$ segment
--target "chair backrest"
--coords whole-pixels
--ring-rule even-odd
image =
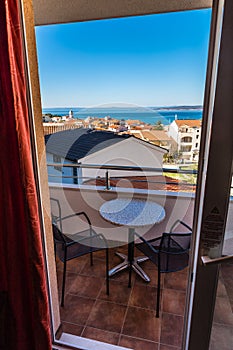
[[[54,198],[50,197],[51,209],[52,223],[58,227],[62,233],[63,229],[62,226],[62,222],[61,217],[62,219],[61,206],[59,200]]]
[[[51,203],[51,207],[52,225],[53,235],[55,243],[65,244],[66,242],[65,236],[63,235],[62,231],[61,208],[59,200],[54,198],[50,198]]]
[[[186,233],[182,232],[175,232],[163,233],[159,246],[158,263],[160,267],[161,272],[169,272],[181,270],[185,268],[188,264],[189,256],[189,252],[192,232],[190,227],[182,222],[178,222],[187,228],[190,232]]]
[[[189,250],[190,249],[191,233],[163,233],[159,248],[160,251],[163,251],[167,253],[174,254],[181,254]]]
[[[66,244],[66,240],[64,236],[56,224],[53,223],[52,226],[53,234],[54,242],[57,243],[62,244]]]

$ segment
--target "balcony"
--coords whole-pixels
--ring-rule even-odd
[[[180,144],[188,145],[192,145],[193,141],[193,138],[190,136],[184,136],[186,137],[182,137],[180,142],[182,143]]]
[[[68,262],[68,269],[65,302],[65,307],[60,309],[62,324],[61,328],[56,337],[64,340],[64,333],[73,334],[82,338],[87,338],[119,346],[124,348],[152,350],[159,349],[164,350],[170,348],[177,350],[181,348],[183,329],[188,269],[174,273],[164,274],[162,280],[162,295],[160,319],[155,318],[155,304],[157,281],[157,268],[149,261],[142,263],[142,267],[151,279],[151,283],[146,283],[133,273],[132,287],[128,289],[128,271],[126,270],[110,278],[110,296],[105,295],[104,260],[104,252],[97,252],[94,256],[94,266],[90,266],[88,257],[86,256]],[[121,226],[115,226],[102,219],[99,213],[99,208],[104,202],[121,196],[129,198],[149,198],[164,206],[166,213],[166,217],[164,221],[146,229],[136,230],[148,239],[168,229],[178,217],[192,226],[195,193],[190,191],[177,192],[173,191],[136,188],[132,186],[126,187],[111,187],[111,179],[107,178],[107,182],[98,185],[89,181],[84,185],[50,183],[49,187],[51,196],[57,198],[61,202],[63,215],[67,215],[73,212],[85,211],[91,219],[94,229],[99,233],[103,233],[108,240],[115,243],[110,250],[110,269],[121,261],[115,254],[116,251],[127,254],[127,246],[128,228]],[[57,260],[57,273],[59,294],[61,291],[62,263]],[[227,271],[224,271],[219,283],[219,298],[222,297],[222,289]],[[227,231],[227,236],[231,237],[232,220],[229,215]],[[216,312],[217,320],[223,314],[220,308]],[[141,254],[135,250],[135,255]],[[229,207],[232,209],[232,202]]]

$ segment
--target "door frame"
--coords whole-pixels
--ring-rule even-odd
[[[188,292],[188,309],[185,319],[185,327],[183,343],[183,349],[196,350],[205,350],[209,349],[219,273],[219,264],[203,265],[201,257],[205,255],[210,255],[215,246],[216,257],[220,257],[222,253],[223,243],[228,211],[232,172],[233,146],[232,132],[233,128],[233,100],[232,96],[233,78],[233,43],[232,39],[233,27],[233,0],[213,0],[211,32],[203,116],[203,130],[200,154],[198,185],[194,214],[194,222],[193,226],[194,236],[192,250],[194,252],[192,256],[190,280]]]

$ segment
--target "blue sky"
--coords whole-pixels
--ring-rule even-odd
[[[204,88],[208,49],[209,32],[211,13],[209,9],[183,12],[105,20],[37,27],[36,34],[42,101],[43,108],[50,107],[79,107],[96,106],[108,104],[115,105],[119,103],[142,106],[194,105],[203,103]]]

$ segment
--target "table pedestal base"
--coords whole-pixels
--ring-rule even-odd
[[[140,256],[138,257],[134,257],[134,258],[132,262],[132,268],[144,281],[149,282],[150,282],[150,278],[149,277],[138,264],[149,259],[148,257],[144,256]],[[110,277],[121,271],[126,269],[130,267],[130,263],[127,255],[117,252],[116,251],[116,255],[120,257],[123,261],[121,263],[114,267],[109,271],[109,275]]]

